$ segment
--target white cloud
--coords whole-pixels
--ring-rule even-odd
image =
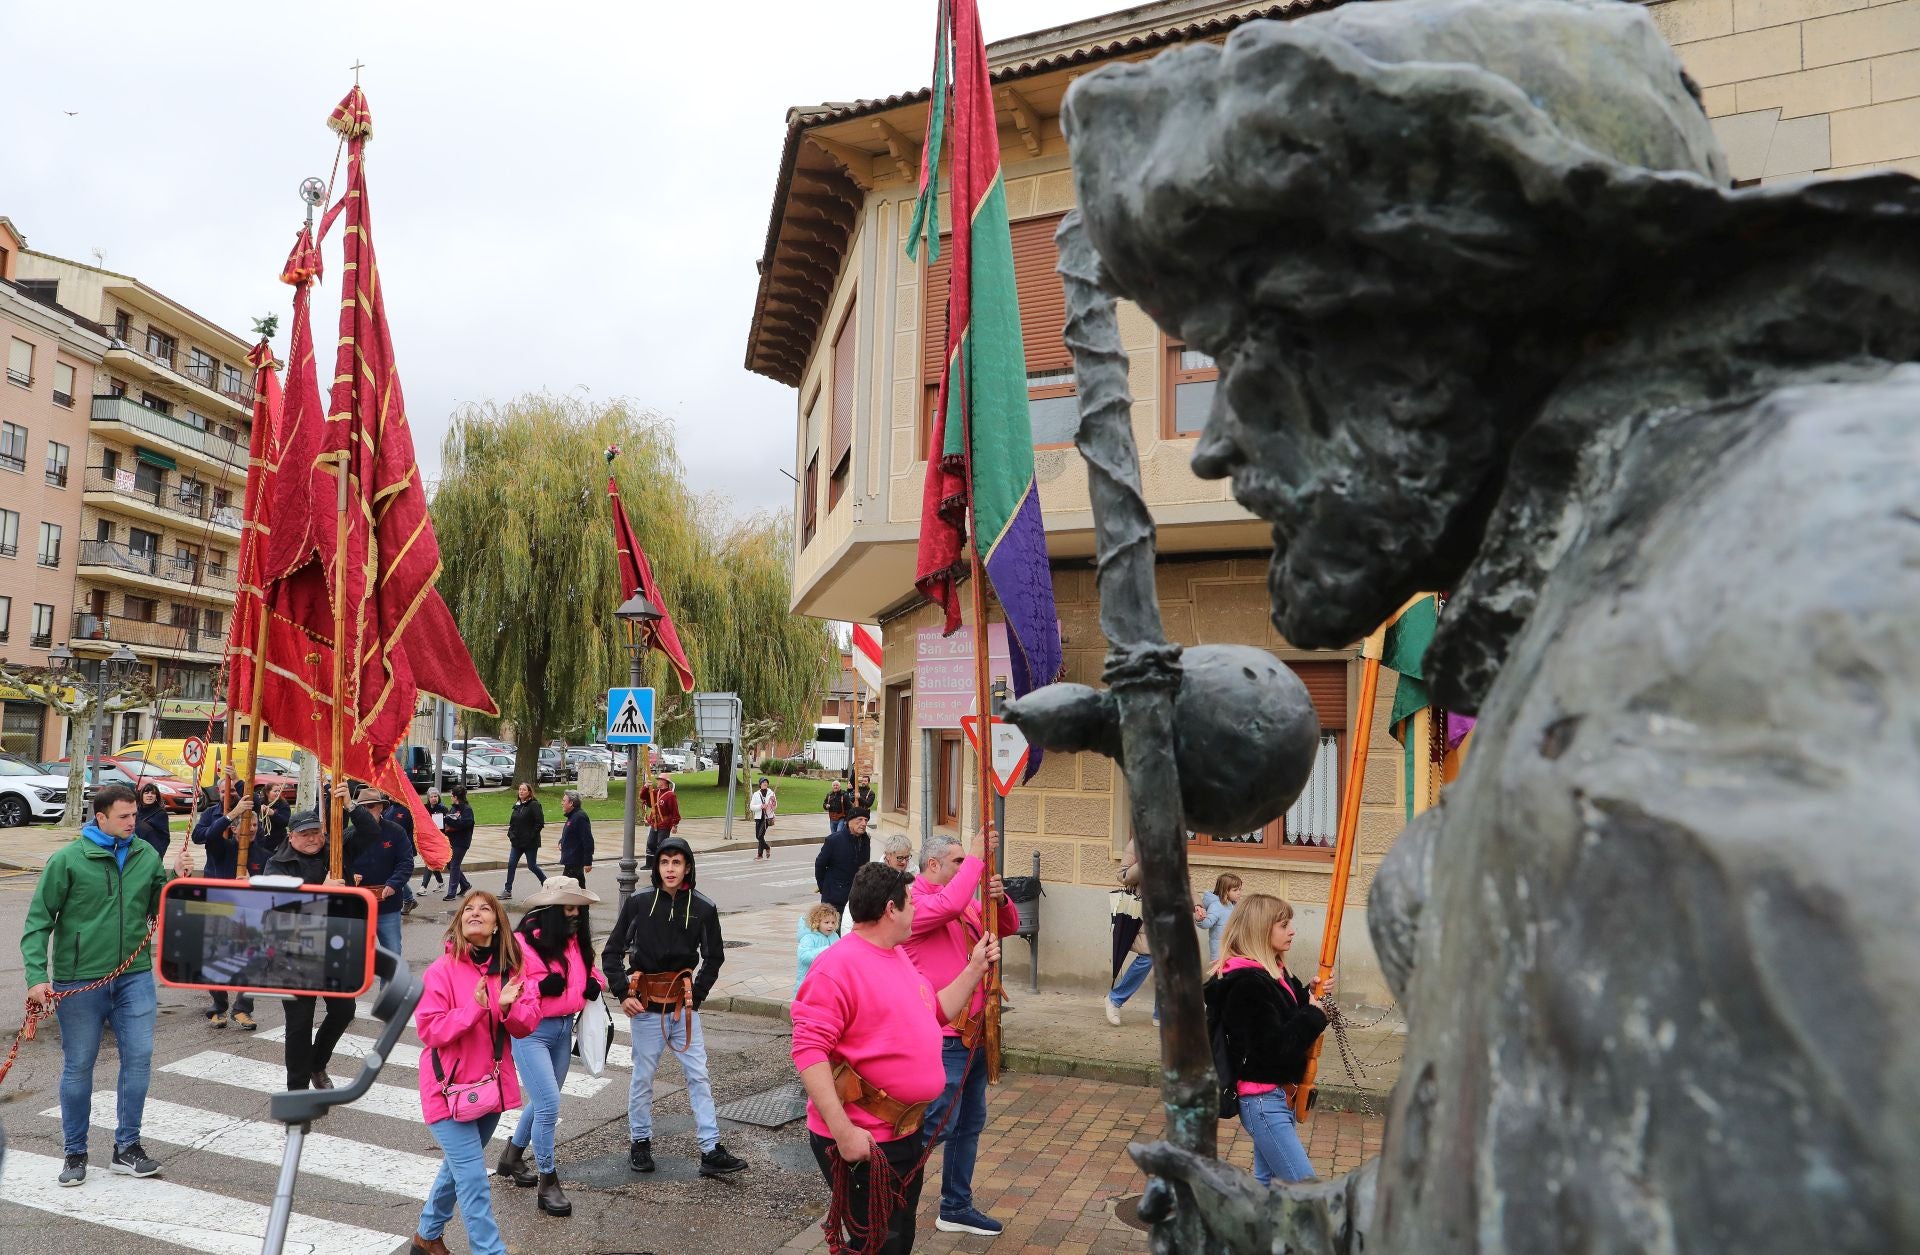
[[[358,59],[376,125],[368,164],[374,232],[419,460],[432,478],[449,414],[458,404],[542,389],[626,396],[674,417],[692,486],[727,493],[743,509],[790,506],[793,391],[744,371],[745,338],[788,105],[892,94],[923,84],[930,66],[934,0],[836,0],[826,3],[649,4],[435,5],[388,2],[338,5],[25,6],[10,14],[0,110],[9,119],[0,204],[35,248],[85,261],[99,247],[109,268],[132,274],[241,335],[260,313],[287,311],[289,292],[276,278],[303,212],[294,191],[306,175],[327,176],[336,148],[324,118],[348,88]],[[1000,38],[1120,8],[1116,0],[981,0],[986,37]],[[325,379],[333,302],[314,303]]]

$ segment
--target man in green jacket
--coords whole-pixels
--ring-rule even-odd
[[[42,873],[27,915],[21,943],[30,1003],[43,1010],[51,1003],[59,1023],[64,1065],[59,1088],[65,1158],[59,1181],[62,1186],[79,1186],[87,1175],[94,1067],[105,1026],[112,1025],[118,1049],[117,1118],[111,1171],[141,1177],[157,1175],[160,1166],[141,1148],[140,1131],[149,1082],[157,1002],[150,948],[144,948],[149,918],[157,913],[160,888],[170,878],[153,846],[133,837],[138,808],[132,790],[113,784],[95,794],[95,816],[78,838],[55,852]],[[180,867],[190,874],[190,855],[182,850]],[[100,987],[73,993],[97,981]]]

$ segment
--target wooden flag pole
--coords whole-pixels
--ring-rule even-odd
[[[1373,711],[1381,662],[1379,648],[1370,640],[1363,662],[1358,713],[1352,722],[1349,764],[1337,827],[1333,869],[1328,897],[1328,911],[1323,932],[1315,990],[1323,989],[1332,976],[1339,945],[1346,896],[1352,868],[1358,813],[1363,790]],[[1301,1083],[1296,1089],[1293,1102],[1296,1121],[1307,1115],[1325,1033],[1312,1046]]]
[[[268,643],[269,618],[263,597],[257,607],[258,624],[252,665],[247,746],[242,777],[251,796],[256,773],[259,747],[262,737],[264,658]],[[243,816],[237,825],[238,849],[236,875],[245,878],[251,843],[257,831],[259,816],[257,809]],[[228,710],[228,725],[231,730],[235,712]]]
[[[978,742],[976,752],[978,795],[977,815],[982,831],[987,827],[993,789],[990,759],[992,740],[991,706],[989,671],[989,626],[987,616],[986,576],[974,529],[969,546],[971,557],[971,589],[974,625],[974,656]],[[983,1042],[989,1083],[997,1083],[1000,1072],[1001,1022],[1001,966],[996,960],[983,976]],[[982,925],[988,937],[998,937],[999,915],[992,900],[990,885],[994,864],[994,850],[988,847],[978,889]]]
[[[341,453],[337,469],[336,531],[332,687],[332,789],[329,793],[330,833],[329,873],[331,879],[343,880],[343,827],[345,805],[337,790],[345,781],[344,761],[346,712],[347,708],[345,666],[347,647],[346,573],[348,526],[348,482],[357,425],[349,423],[350,439],[348,447]]]

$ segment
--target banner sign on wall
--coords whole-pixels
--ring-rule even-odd
[[[943,636],[937,627],[919,629],[916,636],[915,675],[913,694],[914,721],[916,729],[959,729],[961,718],[974,710],[975,696],[972,625],[964,625],[951,636]],[[1011,665],[1006,626],[1002,623],[989,624],[989,676],[1011,676]]]

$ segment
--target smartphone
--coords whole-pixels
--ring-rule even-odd
[[[360,887],[307,885],[283,888],[255,885],[244,881],[187,878],[170,881],[161,890],[157,964],[160,981],[174,987],[347,997],[364,993],[374,981],[377,904],[371,891]]]

